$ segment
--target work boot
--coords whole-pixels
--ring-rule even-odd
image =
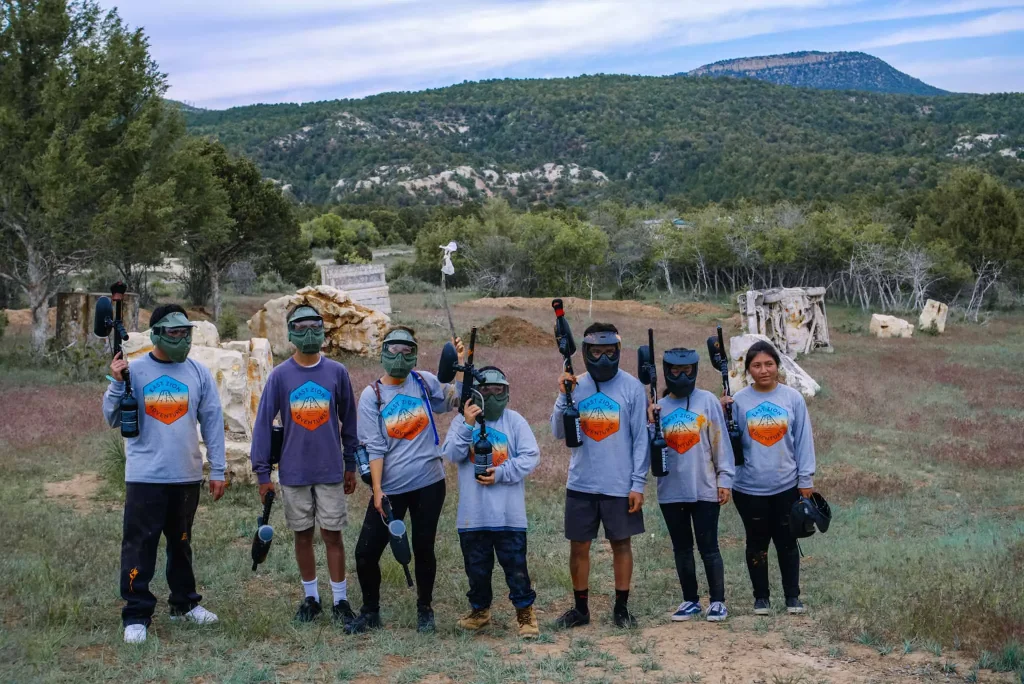
[[[465,616],[459,619],[457,624],[461,629],[469,631],[477,631],[489,624],[491,620],[491,612],[489,608],[474,609]]]
[[[351,635],[364,633],[372,629],[380,629],[382,625],[379,612],[361,612],[356,618],[344,626],[344,632]]]
[[[429,607],[419,607],[417,610],[417,630],[419,633],[426,634],[435,632],[435,619],[433,610]]]
[[[539,627],[537,618],[533,606],[531,605],[524,608],[516,609],[519,636],[524,639],[536,639],[539,635]]]

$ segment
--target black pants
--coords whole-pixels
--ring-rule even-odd
[[[509,590],[509,599],[518,610],[534,604],[536,593],[532,588],[527,566],[527,533],[523,531],[496,531],[478,530],[458,533],[469,584],[468,599],[473,609],[485,609],[490,607],[492,602],[492,576],[495,555],[503,570]]]
[[[667,503],[660,506],[672,540],[676,568],[685,601],[699,602],[699,595],[693,551],[694,537],[702,559],[708,583],[711,602],[724,602],[724,566],[718,543],[718,528],[720,505],[716,502],[697,501],[681,503]]]
[[[780,568],[785,598],[798,598],[800,594],[799,579],[799,569],[800,561],[797,540],[790,531],[789,522],[791,507],[799,498],[798,490],[794,488],[771,496],[756,496],[734,491],[734,500],[746,531],[746,559],[755,599],[770,599],[768,572],[768,548],[770,543],[774,542]]]
[[[418,598],[417,607],[425,608],[431,605],[436,572],[436,559],[434,547],[438,523],[446,494],[445,480],[420,489],[388,497],[395,519],[404,519],[406,512],[410,513],[411,533],[411,545],[415,560],[415,574]],[[381,576],[379,561],[390,540],[390,534],[381,516],[374,507],[371,496],[355,551],[357,574],[363,596],[362,612],[379,612]]]
[[[158,600],[148,588],[154,574],[158,548],[162,534],[166,538],[166,577],[170,592],[169,603],[172,614],[184,614],[198,605],[202,598],[196,591],[196,582],[192,566],[191,540],[193,523],[199,500],[200,484],[172,484],[127,483],[124,514],[120,580],[121,597],[127,602],[121,613],[124,626],[135,624],[149,625]]]

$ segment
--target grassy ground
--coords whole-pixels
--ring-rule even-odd
[[[566,544],[560,534],[567,451],[552,439],[547,423],[559,361],[552,344],[478,351],[478,361],[497,364],[513,375],[512,406],[528,417],[541,442],[543,462],[528,484],[530,562],[544,634],[537,645],[518,642],[500,573],[495,579],[496,625],[481,637],[460,636],[452,625],[465,606],[466,583],[453,522],[457,495],[452,477],[438,541],[439,573],[436,590],[437,637],[415,634],[414,596],[389,554],[384,557],[384,617],[388,631],[350,639],[329,625],[297,626],[290,620],[301,592],[287,533],[280,534],[267,563],[254,575],[249,568],[248,547],[258,509],[254,490],[234,487],[216,504],[203,493],[193,542],[201,591],[222,622],[209,630],[169,624],[161,604],[149,643],[139,649],[121,644],[117,575],[121,519],[119,486],[81,477],[81,473],[111,473],[104,455],[111,440],[99,417],[100,383],[74,383],[22,356],[6,356],[0,367],[0,517],[4,524],[0,574],[0,681],[118,680],[189,681],[603,682],[758,681],[1024,681],[1024,599],[1024,392],[1024,318],[1002,317],[983,328],[954,326],[943,336],[881,341],[856,333],[867,321],[859,312],[832,309],[835,352],[799,360],[825,389],[810,405],[819,456],[818,484],[833,505],[833,528],[804,542],[803,583],[809,618],[753,618],[740,521],[731,505],[723,513],[720,532],[732,620],[725,624],[666,625],[667,615],[680,600],[668,537],[655,503],[653,482],[648,492],[647,534],[635,540],[636,569],[631,604],[644,629],[622,634],[609,625],[611,571],[608,547],[596,543],[591,589],[596,624],[575,634],[554,633],[548,623],[571,603]],[[608,311],[596,302],[594,317],[620,323],[627,348],[624,367],[634,371],[633,352],[653,326],[660,346],[683,344],[701,349],[717,315],[713,308],[674,315]],[[396,320],[416,326],[426,341],[440,343],[448,329],[444,312],[422,295],[395,296]],[[550,309],[543,303],[507,310],[460,305],[455,312],[459,330],[508,313],[550,328]],[[375,363],[347,358],[358,388],[374,377]],[[367,493],[362,487],[350,500],[350,518],[359,521]],[[703,363],[700,386],[715,390],[720,380]],[[420,365],[434,367],[438,344],[427,344]],[[587,322],[585,312],[569,312],[578,336]],[[357,523],[345,531],[346,548],[354,550]],[[350,597],[359,604],[352,558]],[[157,575],[153,592],[166,596],[165,580]],[[73,480],[58,492],[46,483]],[[323,569],[321,591],[330,594]]]

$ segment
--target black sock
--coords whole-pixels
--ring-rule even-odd
[[[581,590],[574,590],[575,608],[580,614],[589,614],[588,600],[589,592],[588,588]]]
[[[616,610],[620,608],[625,609],[627,605],[629,596],[629,589],[625,590],[616,590],[615,606]]]

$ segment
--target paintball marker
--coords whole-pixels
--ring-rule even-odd
[[[729,382],[729,365],[725,350],[722,327],[719,323],[717,327],[717,335],[708,337],[707,346],[711,363],[721,371],[724,395],[731,396]],[[734,454],[735,465],[741,466],[745,463],[741,434],[738,424],[734,416],[732,405],[727,405],[725,409],[726,424]]]
[[[384,511],[384,521],[388,528],[390,536],[390,546],[395,559],[402,565],[409,588],[414,585],[413,580],[408,567],[412,560],[411,551],[404,521],[399,519],[395,519],[389,500],[384,496],[382,503]]]
[[[123,324],[123,299],[128,287],[119,281],[111,286],[111,297],[100,297],[96,303],[94,319],[94,333],[97,337],[106,338],[112,335],[111,345],[114,358],[122,352],[122,343],[130,338]],[[133,395],[128,368],[122,372],[125,384],[125,391],[120,400],[121,433],[124,438],[131,438],[139,436],[138,409],[138,401]]]
[[[648,346],[641,346],[638,350],[638,375],[641,382],[649,387],[651,402],[654,408],[654,433],[650,440],[650,460],[652,474],[656,477],[666,477],[669,473],[667,444],[663,431],[658,403],[657,388],[657,373],[654,348],[653,329],[648,329]]]
[[[273,489],[265,493],[262,515],[257,518],[257,529],[254,535],[251,549],[252,565],[252,571],[256,571],[258,565],[266,560],[272,543],[274,531],[269,524],[269,518],[275,494]]]
[[[441,383],[451,383],[458,372],[463,372],[463,385],[459,405],[459,411],[462,412],[466,404],[471,401],[474,390],[474,383],[483,384],[483,374],[474,367],[474,359],[477,328],[472,327],[466,364],[458,364],[458,353],[454,345],[450,342],[446,343],[442,351],[437,376]]]
[[[557,345],[564,360],[563,369],[573,376],[572,357],[576,351],[576,347],[568,321],[564,317],[563,301],[559,298],[552,300],[552,307],[555,311],[556,319],[554,332]],[[573,400],[571,383],[566,380],[565,385],[566,407],[563,413],[563,424],[566,446],[570,448],[576,448],[582,445],[582,432],[579,411]]]

